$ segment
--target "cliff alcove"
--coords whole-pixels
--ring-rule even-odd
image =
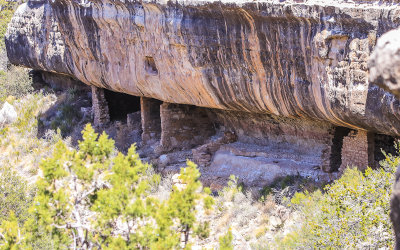
[[[128,114],[134,113],[140,111],[141,107],[140,106],[140,97],[133,96],[128,94],[116,92],[104,89],[104,95],[108,106],[110,121],[122,121],[126,122]]]
[[[334,133],[334,135],[332,139],[332,146],[330,160],[330,169],[329,171],[333,172],[338,171],[342,163],[342,157],[343,141],[344,137],[349,135],[348,134],[350,133],[351,129],[344,127],[336,127]]]
[[[98,1],[81,4],[75,1],[32,1],[22,4],[9,25],[5,40],[9,62],[45,72],[49,81],[53,73],[65,76],[91,86],[93,122],[98,128],[114,125],[120,137],[135,131],[138,145],[150,162],[161,165],[192,159],[202,166],[205,173],[225,180],[231,174],[242,175],[243,180],[263,186],[263,178],[269,181],[278,176],[298,173],[317,179],[332,179],[348,165],[374,165],[381,159],[380,148],[388,150],[392,143],[391,137],[400,137],[400,103],[393,95],[368,83],[368,59],[380,35],[398,26],[398,6],[390,2],[376,7],[368,1],[340,1],[327,4],[317,0],[249,2],[184,2],[166,3],[161,1],[145,2]]]
[[[398,139],[398,137],[388,136],[390,135],[379,134],[375,134],[374,139],[374,159],[375,163],[374,167],[378,166],[380,165],[378,165],[380,161],[385,159],[385,155],[382,153],[382,149],[386,154],[388,154],[396,155],[397,152],[395,147],[394,146],[395,143]]]

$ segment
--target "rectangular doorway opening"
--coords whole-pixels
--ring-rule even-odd
[[[135,96],[123,93],[116,92],[104,89],[104,93],[108,106],[109,111],[110,121],[120,121],[127,122],[127,115],[141,110],[140,101],[140,97]]]
[[[379,162],[385,159],[385,157],[381,150],[383,150],[386,154],[391,153],[389,154],[396,155],[397,151],[394,145],[394,144],[396,140],[394,137],[388,135],[380,134],[375,134],[374,137],[374,159],[376,166],[379,166]]]
[[[332,140],[331,150],[330,161],[330,165],[329,172],[335,172],[339,171],[339,169],[342,163],[342,155],[343,141],[344,137],[348,136],[351,130],[350,128],[342,127],[338,126],[340,127],[336,127],[334,132],[334,136]]]

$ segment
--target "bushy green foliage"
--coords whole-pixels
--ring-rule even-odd
[[[25,229],[23,226],[25,222],[31,218],[28,209],[32,204],[34,192],[27,184],[26,181],[15,172],[8,167],[2,166],[0,170],[0,249],[19,249],[28,247],[24,241]],[[42,249],[48,246],[51,241],[49,235],[41,233],[42,236],[38,239],[34,239],[30,242],[29,249]]]
[[[38,93],[36,93],[31,96],[29,105],[24,105],[23,109],[19,112],[17,120],[14,125],[18,131],[22,136],[35,133],[36,135],[38,122],[37,116],[40,111],[39,107],[41,106],[42,98],[41,99],[42,94]]]
[[[209,190],[203,189],[199,180],[200,174],[195,164],[188,162],[188,167],[181,170],[180,178],[184,186],[174,187],[168,199],[161,201],[151,194],[151,189],[159,184],[161,176],[154,174],[148,175],[151,166],[141,161],[135,150],[135,146],[131,147],[126,155],[116,152],[113,141],[104,133],[99,136],[89,124],[83,132],[83,140],[79,142],[79,150],[69,148],[61,140],[57,143],[52,156],[44,160],[40,165],[43,177],[37,182],[37,193],[33,204],[30,209],[30,216],[23,227],[14,224],[12,216],[8,221],[3,221],[8,225],[13,225],[14,230],[6,231],[0,242],[3,246],[16,244],[20,247],[34,245],[38,240],[50,242],[53,248],[93,248],[130,249],[134,248],[149,249],[166,249],[186,247],[190,247],[189,238],[190,233],[198,234],[201,238],[207,236],[207,223],[201,223],[197,221],[195,208],[200,205],[209,210],[213,204],[213,200],[209,195]],[[15,234],[24,235],[16,240]],[[51,242],[47,239],[51,235]]]
[[[32,199],[32,192],[29,188],[25,180],[16,173],[9,168],[2,166],[0,169],[0,221],[7,219],[11,212],[19,219],[19,223],[25,221],[28,217],[28,213],[27,208],[31,205]]]
[[[28,187],[25,180],[9,168],[2,166],[0,169],[0,242],[4,242],[3,245],[0,245],[1,249],[16,249],[17,244],[21,243],[22,233],[20,227],[29,217],[28,209],[32,202],[32,192]]]
[[[228,231],[225,235],[224,235],[219,238],[219,249],[222,250],[233,250],[232,239],[233,241],[233,237],[230,227]]]
[[[228,196],[227,199],[228,200],[233,200],[236,194],[239,193],[243,192],[243,185],[242,185],[238,183],[239,179],[239,178],[233,175],[230,175],[229,180],[227,184],[219,193],[220,196]]]
[[[292,205],[302,212],[303,216],[302,218],[303,224],[299,228],[282,239],[278,239],[281,249],[314,248],[326,248],[330,249],[353,248],[362,248],[373,249],[392,246],[394,240],[389,216],[390,210],[390,197],[394,180],[394,175],[396,168],[400,162],[400,157],[390,155],[386,155],[386,159],[381,163],[382,167],[374,170],[368,167],[364,173],[355,168],[350,168],[346,169],[341,177],[332,184],[325,187],[324,192],[318,191],[311,193],[297,193],[292,199]]]
[[[312,192],[319,189],[322,189],[327,183],[319,181],[316,181],[309,177],[304,177],[298,174],[296,175],[289,175],[281,177],[276,178],[272,183],[266,186],[261,190],[260,195],[259,202],[266,202],[269,198],[273,198],[276,203],[286,205],[295,194],[297,192],[302,192],[306,191],[308,192]]]
[[[13,1],[0,0],[0,49],[1,51],[4,47],[4,38],[7,28],[8,24],[10,21],[12,17],[14,12],[17,5],[17,3]]]
[[[25,180],[30,179],[32,175],[36,175],[39,162],[42,158],[48,156],[53,149],[55,143],[61,139],[61,134],[50,133],[46,138],[37,138],[37,116],[43,108],[51,102],[51,97],[38,93],[28,95],[21,98],[7,98],[7,100],[14,105],[18,114],[18,120],[14,123],[6,126],[0,129],[0,149],[2,154],[0,158],[0,211],[1,215],[0,222],[0,249],[11,249],[14,243],[16,249],[26,248],[31,249],[47,249],[51,248],[52,242],[50,235],[47,234],[44,229],[40,229],[40,237],[35,239],[30,240],[29,245],[25,245],[26,239],[26,233],[24,225],[33,215],[28,211],[32,204],[33,196],[36,189],[35,186],[30,186]],[[9,212],[13,212],[13,216]]]
[[[28,69],[16,66],[11,66],[6,72],[0,71],[0,101],[3,102],[8,96],[21,97],[33,91],[32,80],[28,73]]]

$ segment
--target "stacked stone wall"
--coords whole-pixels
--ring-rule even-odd
[[[322,151],[321,158],[321,170],[324,172],[329,173],[337,171],[333,165],[332,164],[332,153],[334,149],[333,139],[334,139],[333,129],[328,131],[330,132],[328,134],[327,132],[325,143],[322,148],[321,153]]]
[[[215,129],[213,123],[207,113],[207,109],[189,105],[184,105],[167,103],[163,103],[160,110],[162,131],[160,144],[161,150],[165,152],[182,149],[189,149],[204,143],[207,139],[215,133]]]
[[[343,138],[342,157],[342,162],[340,167],[340,171],[343,172],[346,167],[351,166],[356,166],[360,169],[364,169],[372,163],[373,163],[373,151],[374,147],[373,142],[373,134],[366,132],[368,131],[363,131],[359,130],[359,131],[352,130],[348,135]]]
[[[104,89],[93,86],[91,87],[92,91],[92,106],[93,118],[93,122],[95,126],[102,126],[110,121],[109,111],[107,102],[104,93]]]
[[[142,140],[143,144],[149,144],[155,142],[159,140],[161,135],[161,126],[160,109],[161,101],[154,99],[142,97],[140,101],[141,108],[142,134]]]
[[[210,139],[211,140],[207,143],[196,148],[192,150],[193,158],[194,162],[199,166],[204,167],[209,166],[213,157],[215,153],[222,145],[234,142],[237,140],[237,136],[232,132],[227,131],[222,135],[224,136],[219,137],[214,140]]]

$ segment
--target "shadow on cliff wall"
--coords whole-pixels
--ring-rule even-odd
[[[374,160],[378,167],[378,162],[386,158],[384,156],[382,153],[382,149],[387,153],[396,154],[396,150],[394,146],[395,141],[400,138],[395,136],[390,136],[397,132],[394,125],[400,116],[400,101],[391,94],[376,86],[370,83],[368,88],[368,92],[367,97],[365,108],[365,117],[373,117],[377,122],[384,121],[389,121],[389,124],[378,124],[381,126],[391,127],[392,129],[387,131],[387,135],[377,133],[377,131],[372,128],[369,129],[374,135],[372,144],[374,148],[373,155],[374,153]],[[387,102],[387,105],[382,105],[383,102]],[[381,108],[384,107],[384,110]]]
[[[38,117],[38,138],[46,137],[48,130],[59,130],[64,138],[69,137],[72,145],[76,146],[82,138],[81,132],[87,123],[93,124],[92,99],[90,88],[82,84],[75,86],[64,84],[66,81],[59,81],[59,86],[50,85],[44,81],[40,72],[33,72],[32,76],[34,81],[35,88],[40,89],[43,94],[54,96],[54,102],[47,110]],[[111,138],[115,140],[115,144],[119,151],[125,152],[134,143],[140,144],[141,140],[140,103],[140,98],[130,98],[131,96],[106,90],[106,97],[110,113],[110,122],[101,126],[95,127],[97,132],[105,131]],[[140,118],[133,121],[127,120],[127,114],[137,114],[134,116]]]

